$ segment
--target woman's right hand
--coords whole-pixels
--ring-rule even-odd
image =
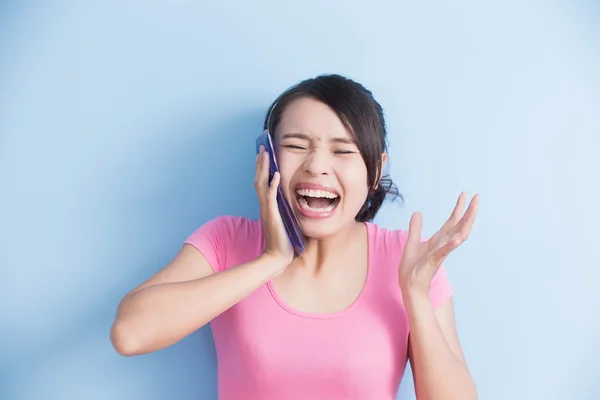
[[[260,216],[262,228],[266,243],[263,255],[275,260],[277,265],[281,264],[281,269],[275,272],[278,274],[282,273],[295,256],[281,216],[279,210],[277,202],[277,191],[280,181],[280,175],[277,171],[269,185],[269,175],[270,161],[268,152],[261,145],[256,161],[256,167],[255,188],[259,199],[260,207]]]

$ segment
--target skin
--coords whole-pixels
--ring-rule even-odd
[[[215,274],[202,254],[192,246],[184,245],[172,261],[159,272],[126,295],[121,301],[111,331],[111,340],[118,353],[127,356],[149,353],[172,345],[201,327],[270,280],[278,294],[290,307],[307,312],[326,313],[343,310],[356,299],[365,282],[367,265],[366,226],[353,220],[368,195],[367,171],[365,164],[349,133],[334,112],[322,103],[308,98],[295,100],[286,108],[275,133],[280,171],[268,185],[268,158],[262,149],[257,157],[255,187],[260,203],[260,217],[266,241],[265,251],[256,259]],[[409,358],[412,368],[418,400],[477,399],[477,393],[466,364],[456,330],[453,305],[451,299],[435,311],[429,300],[428,291],[431,280],[443,260],[467,238],[474,221],[479,197],[474,197],[466,213],[461,215],[467,197],[462,193],[447,223],[428,241],[420,242],[421,218],[419,213],[414,214],[409,227],[409,239],[398,270],[398,282],[408,313],[411,330],[409,342]],[[299,257],[294,257],[277,208],[276,189],[279,184],[291,205],[295,200],[294,189],[298,183],[306,181],[330,186],[342,197],[333,217],[322,219],[307,218],[294,211],[307,238],[306,251]],[[201,305],[193,308],[185,306],[191,303]],[[382,166],[388,155],[382,154]]]
[[[451,216],[438,232],[425,242],[421,242],[422,217],[420,213],[413,214],[409,228],[409,237],[399,267],[399,283],[407,310],[411,329],[409,344],[409,358],[413,372],[416,393],[418,399],[478,399],[477,389],[468,369],[459,340],[456,327],[452,299],[434,311],[428,295],[429,287],[433,277],[447,256],[467,239],[475,219],[479,201],[479,195],[474,196],[466,212],[461,216],[466,200],[466,193],[461,193]]]
[[[368,196],[367,170],[361,154],[343,124],[331,109],[320,102],[307,98],[302,98],[291,103],[283,112],[280,123],[275,132],[276,145],[283,192],[290,205],[296,202],[295,187],[302,181],[331,187],[342,197],[333,216],[324,219],[306,218],[292,206],[297,219],[307,239],[306,251],[299,257],[295,258],[281,275],[273,279],[272,285],[282,299],[292,307],[306,312],[323,313],[340,311],[349,306],[358,296],[364,284],[367,268],[367,253],[366,226],[353,220]],[[349,270],[348,265],[356,266]]]

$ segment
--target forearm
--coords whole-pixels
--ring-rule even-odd
[[[415,296],[405,300],[410,326],[410,337],[415,388],[418,400],[466,400],[477,399],[477,392],[476,387],[465,362],[454,353],[448,344],[436,317],[434,308],[428,298],[421,296]]]
[[[266,257],[260,257],[249,262],[203,278],[185,282],[167,283],[151,286],[125,297],[119,306],[116,319],[111,331],[111,339],[119,353],[126,355],[137,355],[159,350],[175,343],[200,328],[250,294],[271,279],[277,269],[277,261]]]

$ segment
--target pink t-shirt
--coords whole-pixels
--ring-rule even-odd
[[[394,400],[407,363],[408,321],[397,280],[398,266],[407,237],[407,232],[402,230],[387,230],[368,222],[368,269],[366,283],[358,299],[348,308],[340,312],[328,314],[314,314],[295,310],[283,302],[269,282],[211,321],[218,361],[218,391],[220,400],[318,400],[347,399]],[[260,222],[241,217],[222,216],[209,221],[193,233],[186,241],[201,251],[215,271],[219,272],[256,258],[262,253],[264,242]],[[431,286],[430,298],[435,308],[451,297],[453,292],[442,265]]]

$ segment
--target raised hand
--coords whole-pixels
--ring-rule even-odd
[[[264,253],[275,259],[280,260],[282,265],[281,273],[293,259],[294,253],[285,229],[278,207],[276,195],[278,186],[280,182],[280,173],[275,173],[269,185],[269,155],[261,145],[256,161],[256,165],[255,188],[259,199],[260,207],[260,216],[263,232],[266,242]]]
[[[425,242],[421,242],[422,216],[418,211],[412,215],[409,227],[408,239],[400,262],[398,274],[399,284],[403,295],[411,295],[428,296],[430,285],[434,276],[445,259],[451,252],[467,240],[476,217],[479,199],[479,194],[473,197],[466,212],[462,214],[466,200],[466,193],[462,192],[459,197],[456,205],[450,217],[437,233]]]

